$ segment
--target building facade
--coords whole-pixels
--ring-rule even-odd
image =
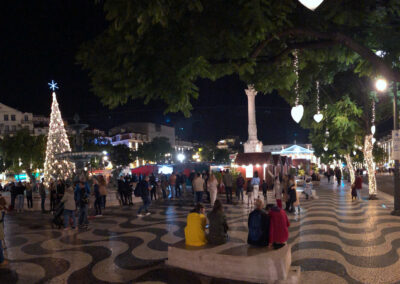
[[[151,142],[154,138],[159,137],[166,137],[169,141],[171,147],[175,148],[175,128],[173,127],[147,122],[141,123],[127,123],[110,129],[109,134],[112,137],[123,134],[127,134],[131,133],[134,138],[134,142]],[[132,139],[127,136],[123,136],[125,137],[120,137],[119,141]],[[113,142],[118,142],[117,140]]]
[[[30,131],[30,133],[33,133],[33,128],[34,128],[32,119],[33,115],[32,113],[22,112],[13,108],[0,103],[0,136],[8,135],[12,135],[19,130],[24,128]]]

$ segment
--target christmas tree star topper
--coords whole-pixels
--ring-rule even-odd
[[[53,79],[50,83],[47,84],[49,85],[51,90],[56,91],[54,90],[59,89],[59,86],[58,88],[56,81],[55,83]]]

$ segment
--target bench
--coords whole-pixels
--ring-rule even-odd
[[[229,242],[220,246],[207,245],[200,247],[196,247],[186,246],[185,241],[183,240],[168,247],[168,258],[166,262],[167,265],[183,269],[213,277],[234,280],[261,283],[298,283],[300,276],[300,269],[296,267],[291,268],[291,246],[287,245],[280,249],[274,250],[267,247],[254,247],[241,243]]]

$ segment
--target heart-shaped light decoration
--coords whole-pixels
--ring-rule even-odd
[[[354,156],[358,154],[357,153],[356,151],[353,151],[353,154]]]
[[[325,151],[328,151],[328,145],[325,145],[324,148]]]
[[[322,114],[318,112],[318,113],[313,116],[314,120],[318,123],[323,119],[323,114]]]
[[[375,134],[376,129],[375,125],[372,125],[371,128],[371,133],[374,134]]]
[[[376,141],[376,139],[374,138],[372,138],[372,143],[373,145]]]
[[[299,0],[300,3],[309,9],[313,11],[325,0]]]
[[[302,105],[299,105],[292,107],[291,111],[291,115],[295,122],[298,123],[299,123],[302,118],[302,117],[304,113],[304,109]]]

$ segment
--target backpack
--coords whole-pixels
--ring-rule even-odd
[[[141,193],[141,189],[142,185],[141,187],[142,182],[141,182],[137,183],[137,184],[134,190],[134,194],[136,197],[140,197],[142,195]]]

